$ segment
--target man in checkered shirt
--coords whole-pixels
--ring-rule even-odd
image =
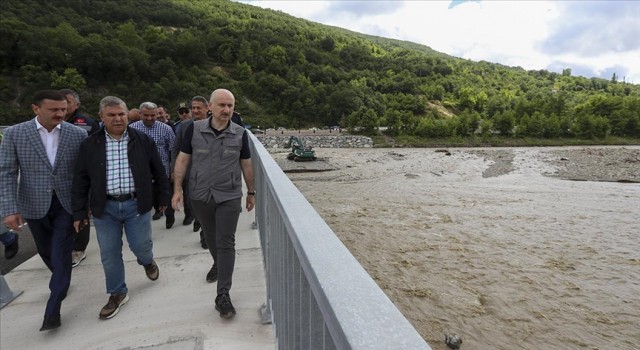
[[[155,142],[167,176],[169,177],[170,171],[170,165],[171,151],[174,145],[175,139],[175,135],[173,129],[166,124],[157,120],[159,107],[154,102],[143,102],[139,108],[142,120],[130,124],[130,127],[146,134]],[[166,220],[166,228],[169,229],[173,226],[175,219],[174,210],[169,205],[164,213]],[[154,186],[154,204],[155,212],[152,218],[156,220],[162,216],[163,212],[159,210],[158,199],[158,191],[157,186]]]
[[[161,212],[169,203],[169,180],[153,140],[144,133],[128,127],[128,110],[125,102],[118,97],[108,96],[101,100],[98,112],[105,127],[98,132],[88,137],[81,145],[74,173],[72,191],[73,224],[77,232],[88,223],[89,207],[93,219],[106,281],[107,292],[110,296],[108,301],[99,314],[101,320],[111,319],[129,299],[122,253],[123,241],[122,236],[124,230],[129,247],[134,254],[139,265],[143,266],[147,277],[152,281],[159,279],[159,268],[154,260],[151,221],[153,182],[158,186],[160,207]]]

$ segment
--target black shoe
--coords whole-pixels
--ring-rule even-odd
[[[204,235],[203,231],[200,231],[200,243],[202,248],[204,249],[208,249],[208,246],[204,237]]]
[[[171,229],[175,222],[175,217],[173,216],[169,217],[168,215],[166,218],[166,229]]]
[[[153,220],[157,220],[161,218],[163,215],[164,214],[160,211],[156,211],[153,215],[152,218]]]
[[[194,222],[193,228],[193,232],[198,232],[201,228],[201,227],[200,223],[196,220]]]
[[[217,266],[214,264],[208,273],[206,277],[207,282],[210,283],[211,283],[215,282],[218,278],[218,273]]]
[[[184,220],[183,221],[183,225],[186,226],[191,224],[194,220],[194,218],[193,217],[189,215],[190,216],[185,216]]]
[[[220,312],[220,317],[229,318],[233,317],[237,313],[231,302],[230,297],[228,293],[224,293],[217,296],[215,300],[215,309]]]
[[[39,331],[43,331],[55,329],[60,327],[61,326],[61,322],[60,315],[54,315],[50,316],[45,316],[42,326]]]
[[[14,242],[6,246],[5,247],[5,258],[7,259],[11,259],[16,256],[19,250],[19,239],[17,235],[16,236]]]

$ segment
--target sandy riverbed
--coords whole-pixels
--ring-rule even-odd
[[[288,174],[292,180],[374,279],[434,349],[447,349],[443,341],[444,334],[458,333],[463,339],[462,349],[640,349],[640,183],[640,147],[573,147],[569,148],[495,148],[443,149],[317,149],[317,154],[330,171]],[[274,158],[282,164],[287,153],[273,153]]]

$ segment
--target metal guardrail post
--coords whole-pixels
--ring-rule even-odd
[[[0,309],[1,309],[7,305],[16,298],[24,292],[22,291],[21,291],[17,293],[13,293],[5,280],[4,276],[0,274]]]

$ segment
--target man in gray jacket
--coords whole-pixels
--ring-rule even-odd
[[[183,204],[182,183],[190,160],[189,195],[195,216],[200,219],[205,238],[214,262],[207,276],[207,281],[212,282],[218,279],[217,294],[214,307],[220,312],[220,317],[231,318],[236,312],[229,295],[235,261],[235,233],[240,213],[242,209],[241,200],[243,195],[241,180],[243,176],[248,190],[245,209],[250,212],[255,206],[254,176],[247,134],[245,129],[231,121],[235,104],[235,98],[229,90],[219,89],[212,93],[209,104],[209,110],[213,113],[210,118],[196,121],[187,127],[175,164],[174,175],[174,193],[171,205],[178,211]]]
[[[3,140],[0,146],[0,216],[4,218],[4,225],[17,232],[26,221],[34,238],[38,253],[52,274],[49,286],[51,292],[45,311],[43,324],[39,331],[54,329],[61,326],[60,309],[69,289],[72,265],[72,246],[74,234],[71,199],[72,180],[71,176],[80,148],[80,144],[87,136],[87,131],[63,121],[68,105],[64,94],[54,90],[45,90],[35,93],[32,108],[37,117],[4,130]]]

